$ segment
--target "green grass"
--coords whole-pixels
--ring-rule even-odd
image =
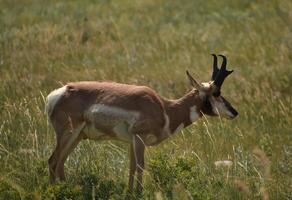
[[[265,199],[266,195],[271,199],[292,199],[292,62],[292,2],[288,0],[257,1],[197,0],[168,1],[164,0],[134,1],[91,1],[72,1],[0,0],[0,199],[93,199],[123,199],[127,188],[128,164],[127,145],[120,142],[103,142],[83,141],[65,163],[68,182],[52,186],[48,184],[48,171],[47,160],[55,144],[55,135],[44,114],[44,97],[52,90],[69,81],[88,80],[111,80],[119,82],[152,86],[159,94],[169,98],[177,98],[190,89],[184,72],[188,68],[198,80],[205,81],[210,80],[212,59],[209,53],[221,53],[228,56],[230,69],[234,69],[235,73],[224,83],[223,94],[239,111],[239,117],[231,121],[214,118],[203,119],[156,147],[148,148],[146,154],[146,170],[144,176],[144,199]],[[216,168],[213,162],[224,159],[233,160],[233,165],[229,168]]]

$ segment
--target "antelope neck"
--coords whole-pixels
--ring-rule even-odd
[[[180,98],[175,100],[165,100],[165,109],[167,114],[169,118],[169,128],[172,134],[178,128],[182,123],[184,128],[188,126],[194,122],[191,116],[192,112],[197,112],[194,114],[197,114],[198,118],[202,116],[201,112],[200,111],[203,104],[203,101],[199,95],[199,93],[197,90],[193,90],[191,91]]]

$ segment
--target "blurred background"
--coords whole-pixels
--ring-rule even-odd
[[[128,145],[120,142],[110,141],[97,142],[84,140],[71,155],[66,163],[67,182],[49,186],[47,160],[55,145],[55,134],[44,113],[44,102],[46,95],[66,82],[88,80],[103,81],[107,80],[125,83],[150,86],[165,98],[178,98],[191,89],[185,75],[185,70],[189,69],[197,80],[209,82],[212,72],[212,53],[223,54],[228,57],[228,68],[236,71],[225,81],[222,93],[239,110],[239,116],[231,121],[215,118],[202,119],[158,146],[147,149],[143,199],[292,199],[292,89],[292,2],[288,0],[272,0],[268,1],[254,0],[231,1],[225,0],[196,1],[188,0],[175,1],[159,0],[123,0],[119,1],[93,0],[56,1],[34,0],[0,0],[0,199],[123,199],[126,193],[128,172]],[[213,162],[227,160],[232,162],[231,166],[216,167]]]

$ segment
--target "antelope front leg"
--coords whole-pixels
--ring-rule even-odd
[[[144,167],[144,157],[145,147],[144,143],[142,139],[139,135],[135,135],[134,140],[133,146],[134,148],[134,153],[136,162],[137,180],[137,194],[140,195],[141,195],[142,189],[142,179]]]
[[[134,141],[133,141],[130,146],[130,159],[129,174],[128,193],[131,194],[133,193],[133,186],[134,178],[136,170],[136,161],[134,153]]]

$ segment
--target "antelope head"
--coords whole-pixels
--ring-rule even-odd
[[[203,102],[200,111],[204,114],[212,116],[219,116],[224,117],[228,119],[232,119],[236,117],[238,113],[232,106],[221,94],[221,88],[225,78],[233,72],[233,70],[230,71],[226,70],[227,60],[224,55],[219,55],[223,60],[220,69],[218,68],[217,61],[217,57],[215,54],[211,54],[214,58],[213,67],[213,71],[211,81],[203,83],[198,82],[192,77],[187,70],[187,75],[189,79],[192,86],[199,91],[199,95]]]

